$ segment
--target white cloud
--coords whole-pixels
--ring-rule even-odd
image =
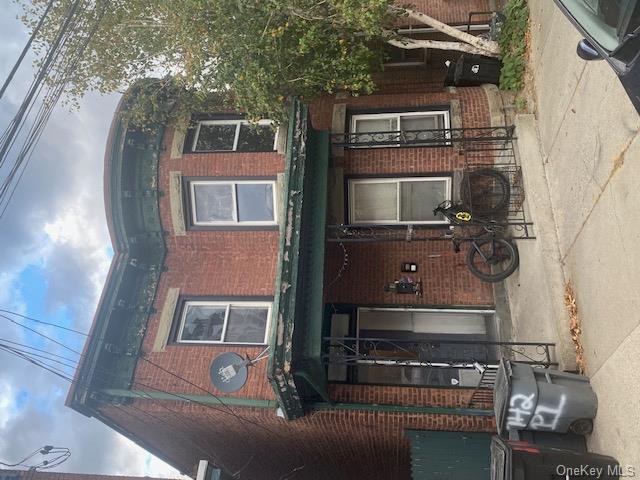
[[[108,267],[110,242],[104,214],[102,173],[104,148],[117,97],[102,97],[90,94],[81,101],[81,111],[71,114],[59,108],[54,112],[8,209],[0,224],[0,308],[26,313],[33,300],[19,288],[20,275],[31,266],[38,266],[46,284],[45,307],[51,312],[68,311],[76,328],[88,330]],[[51,374],[0,351],[0,459],[18,459],[44,444],[69,447],[73,457],[55,470],[88,473],[158,476],[176,478],[178,473],[158,459],[94,419],[89,419],[62,405],[69,384]],[[20,22],[13,18],[19,9],[11,2],[0,17],[0,39],[4,47],[0,52],[0,69],[6,72],[13,63],[28,34]],[[0,103],[0,122],[4,125],[13,114],[33,76],[28,58]],[[26,343],[24,331],[2,325],[2,337]],[[48,350],[69,355],[54,345],[46,345]],[[16,396],[28,392],[18,408]],[[60,335],[52,329],[41,329],[50,334]]]
[[[0,381],[0,429],[4,428],[8,421],[13,417],[15,413],[14,402],[15,394],[14,390],[11,385],[6,381]]]
[[[110,263],[110,257],[106,247],[110,244],[104,234],[104,220],[96,223],[95,212],[85,206],[89,204],[86,200],[86,196],[78,198],[77,203],[68,206],[49,222],[45,223],[43,230],[53,246],[69,246],[79,256],[84,256],[91,267],[86,273],[94,287],[94,302],[99,298]]]

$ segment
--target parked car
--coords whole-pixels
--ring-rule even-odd
[[[637,59],[640,55],[640,0],[555,0],[557,5],[582,34],[586,37],[577,44],[577,55],[586,60],[605,59],[618,75],[634,106],[640,113],[640,63]]]

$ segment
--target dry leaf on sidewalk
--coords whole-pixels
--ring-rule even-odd
[[[569,316],[569,329],[572,341],[574,345],[577,369],[582,375],[585,371],[586,367],[586,362],[584,356],[584,350],[581,339],[581,335],[582,331],[578,314],[578,310],[574,293],[571,283],[565,284],[564,300]]]

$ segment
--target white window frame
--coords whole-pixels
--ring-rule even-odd
[[[272,302],[232,301],[185,301],[182,306],[182,310],[180,314],[180,322],[178,332],[176,338],[176,343],[199,344],[229,344],[258,345],[266,345],[271,325]],[[225,339],[228,324],[229,314],[231,307],[238,307],[242,308],[249,307],[267,308],[267,318],[265,326],[265,333],[263,342],[259,343],[245,342],[226,342]],[[181,339],[184,328],[187,313],[190,306],[222,306],[226,307],[223,328],[221,335],[221,340],[183,340]]]
[[[404,59],[400,60],[392,60],[384,64],[385,67],[411,67],[422,66],[426,65],[427,59],[427,48],[423,49],[420,49],[422,55],[420,60],[408,60]],[[391,47],[392,49],[396,49],[403,55],[411,51],[404,49],[397,47]]]
[[[191,216],[192,224],[196,226],[270,226],[277,225],[278,214],[277,195],[277,184],[275,180],[191,180],[189,183],[189,190],[191,210]],[[195,187],[198,185],[212,185],[210,184],[225,185],[232,185],[232,195],[234,207],[234,221],[198,221],[197,216]],[[273,220],[263,221],[242,221],[238,220],[238,205],[236,195],[236,186],[240,184],[263,184],[272,186],[273,204]]]
[[[194,152],[233,152],[237,151],[237,148],[240,130],[241,125],[248,125],[251,123],[245,120],[237,119],[239,120],[207,120],[199,121],[193,139],[191,151]],[[232,150],[199,150],[196,148],[202,124],[203,125],[236,125]],[[278,128],[274,132],[274,136],[273,151],[277,150]],[[257,122],[258,125],[272,125],[274,121],[266,119]],[[244,153],[251,153],[249,152],[241,152]]]
[[[401,215],[401,193],[400,184],[407,182],[445,181],[445,200],[451,200],[452,180],[451,176],[445,176],[441,177],[408,177],[386,178],[373,178],[349,179],[348,186],[349,218],[350,222],[355,225],[360,224],[403,225],[425,224],[444,225],[450,223],[446,218],[439,221],[403,221],[399,220]],[[357,221],[355,219],[354,204],[355,198],[353,186],[359,184],[374,184],[377,183],[397,183],[396,193],[397,197],[396,220],[379,220]],[[434,205],[434,210],[438,205]]]
[[[352,115],[350,123],[350,133],[355,134],[359,133],[357,130],[357,122],[360,120],[368,120],[395,119],[398,129],[390,132],[396,132],[401,131],[401,118],[415,116],[443,116],[443,128],[446,130],[450,129],[450,112],[447,110],[427,110],[429,111],[407,112],[377,113]],[[374,146],[358,146],[356,143],[350,147],[361,148],[372,148],[395,147],[400,147],[402,143]],[[451,142],[443,140],[442,144],[437,143],[433,146],[439,146],[441,145],[450,146]],[[450,139],[450,134],[446,134],[445,137]],[[417,147],[421,146],[419,143]]]

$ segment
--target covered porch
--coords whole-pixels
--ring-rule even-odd
[[[488,414],[495,371],[501,357],[542,365],[553,365],[553,344],[503,342],[496,330],[492,301],[484,302],[465,286],[471,280],[464,274],[452,274],[459,284],[449,285],[436,304],[423,299],[417,291],[407,295],[388,295],[391,300],[382,302],[378,298],[384,287],[373,270],[385,260],[400,272],[400,257],[380,258],[393,242],[409,253],[421,244],[425,258],[438,255],[440,259],[426,262],[447,269],[456,263],[443,250],[451,247],[439,241],[449,226],[419,223],[362,225],[336,221],[336,211],[347,209],[344,198],[336,200],[334,185],[343,190],[346,180],[341,181],[329,153],[336,148],[361,148],[363,141],[313,130],[309,121],[307,107],[297,102],[292,109],[288,138],[279,259],[273,313],[274,317],[269,368],[271,382],[286,419],[298,418],[310,409],[345,407],[332,398],[330,385],[345,384],[392,386],[461,388],[473,391],[465,405],[438,413]],[[474,158],[477,165],[496,164],[496,154],[516,186],[519,172],[510,146],[512,129],[447,129],[424,131],[414,137],[419,144],[429,141],[456,144],[468,167]],[[521,201],[515,196],[510,221],[531,238]],[[345,244],[375,244],[379,254],[363,250],[356,254],[347,256]],[[437,270],[419,280],[434,285],[438,283]],[[382,142],[398,142],[406,132],[398,132],[392,140],[387,132]],[[407,273],[416,281],[429,270],[421,266],[420,273]],[[451,291],[460,291],[460,297],[451,297]],[[411,243],[422,237],[426,242]],[[355,259],[361,268],[353,268]],[[346,282],[335,281],[341,276]]]

